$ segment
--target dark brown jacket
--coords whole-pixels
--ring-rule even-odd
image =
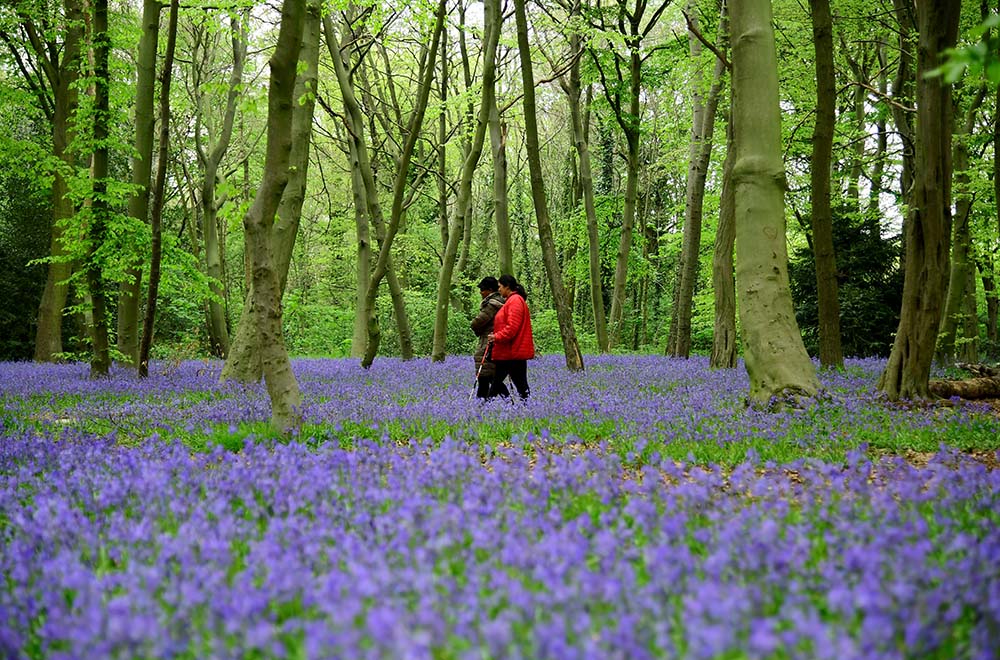
[[[478,370],[488,344],[487,336],[493,331],[494,319],[495,315],[504,304],[505,300],[499,292],[494,292],[482,300],[479,313],[470,323],[471,329],[479,338],[478,345],[474,355],[475,364],[474,368]],[[495,372],[495,366],[491,361],[487,360],[482,369],[481,376],[493,376]]]

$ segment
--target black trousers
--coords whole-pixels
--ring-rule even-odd
[[[476,398],[487,399],[491,396],[490,392],[495,378],[492,375],[488,376],[484,376],[480,375],[477,380],[478,386],[477,384]],[[499,390],[498,392],[500,396],[509,396],[509,391],[505,384],[501,382],[499,386]]]
[[[509,375],[520,398],[525,401],[531,392],[527,380],[527,360],[522,360],[495,360],[496,369],[490,394],[492,396],[509,396],[509,392],[503,382],[507,375]]]

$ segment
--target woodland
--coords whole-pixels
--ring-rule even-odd
[[[1000,390],[997,273],[1000,244],[1000,6],[969,0],[420,0],[384,5],[366,0],[8,0],[0,5],[0,658],[180,658],[995,658],[1000,637]],[[511,273],[527,288],[537,354],[529,363],[530,399],[475,401],[472,319],[480,307],[479,280]]]
[[[635,351],[680,356],[710,353],[712,366],[730,367],[745,356],[754,400],[817,389],[811,355],[824,367],[841,367],[844,356],[889,358],[880,387],[892,398],[927,397],[930,365],[997,355],[997,305],[994,264],[998,240],[996,10],[985,3],[759,2],[744,17],[714,2],[407,3],[403,8],[372,3],[200,4],[14,1],[0,10],[2,109],[0,212],[4,299],[2,358],[42,361],[85,359],[100,376],[115,362],[145,372],[151,358],[224,358],[223,377],[254,383],[264,375],[296,403],[287,355],[352,357],[369,367],[378,355],[441,359],[472,344],[466,324],[479,300],[472,284],[485,274],[514,273],[530,290],[541,352],[563,351],[569,369],[583,369],[585,353]]]

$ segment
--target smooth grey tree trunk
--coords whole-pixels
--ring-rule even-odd
[[[158,0],[144,0],[141,21],[142,34],[139,43],[136,65],[137,71],[134,114],[135,130],[131,182],[135,187],[128,201],[128,215],[142,223],[148,222],[154,130],[154,114],[153,110],[160,9],[163,4]],[[139,363],[139,307],[144,258],[138,255],[136,261],[128,270],[125,281],[120,285],[117,313],[117,348],[129,366],[136,367]]]
[[[781,115],[779,104],[777,60],[770,0],[744,0],[730,6],[734,98],[733,111],[736,157],[733,172],[736,206],[736,274],[746,367],[750,378],[750,402],[756,405],[770,405],[774,398],[813,396],[820,390],[815,369],[807,354],[795,319],[788,277],[784,207],[785,173],[782,158]]]
[[[162,243],[162,217],[165,193],[165,183],[169,144],[170,108],[170,90],[175,49],[179,6],[179,0],[171,0],[169,14],[167,40],[163,68],[160,78],[160,122],[157,167],[152,189],[151,238],[150,272],[147,301],[144,317],[143,330],[138,353],[138,372],[140,377],[148,377],[150,353],[153,336],[161,271]]]
[[[941,55],[956,44],[960,6],[948,0],[928,0],[917,4],[918,57],[917,61],[916,178],[914,182],[913,207],[906,227],[904,285],[900,319],[889,360],[879,382],[879,389],[892,400],[930,397],[929,380],[949,271],[949,248],[951,229],[951,87],[939,77],[928,78],[925,73],[939,65]]]
[[[593,173],[586,125],[583,115],[585,109],[581,104],[582,92],[580,56],[583,48],[583,42],[580,33],[575,30],[570,36],[570,55],[573,60],[567,77],[560,77],[560,84],[567,97],[570,112],[574,145],[578,155],[579,182],[580,190],[583,200],[587,226],[589,279],[596,340],[599,352],[608,352],[609,342],[603,295],[603,286],[600,264],[600,245],[594,193]],[[577,0],[572,3],[570,10],[571,20],[581,14],[581,2]]]
[[[473,176],[482,152],[495,90],[495,59],[499,34],[498,17],[492,0],[486,6],[484,47],[483,54],[483,92],[475,127],[463,166],[454,213],[449,230],[448,243],[444,252],[438,283],[431,359],[436,362],[443,361],[446,355],[447,325],[451,284],[459,243],[471,209]]]
[[[833,221],[831,207],[831,166],[834,137],[836,93],[833,50],[833,26],[829,0],[810,0],[816,63],[817,107],[813,133],[813,148],[810,168],[812,244],[814,252],[818,302],[819,354],[821,367],[843,369],[843,355],[841,346],[840,311],[836,258],[833,240]],[[860,209],[860,202],[857,197],[857,180],[860,176],[860,172],[850,178],[855,191],[849,194],[850,201]]]
[[[700,92],[695,93],[692,131],[686,187],[685,217],[677,302],[674,312],[677,323],[675,343],[669,347],[668,353],[676,357],[688,358],[691,350],[691,321],[694,291],[699,271],[703,209],[706,182],[713,144],[715,122],[725,67],[725,63],[716,56],[713,73],[713,78],[707,97],[703,103]],[[689,37],[692,62],[697,61],[702,51],[701,43],[692,33]],[[719,26],[719,34],[725,34],[729,29],[724,7]],[[692,21],[697,28],[697,20],[692,16]]]
[[[507,125],[500,119],[495,91],[489,117],[489,126],[493,164],[493,187],[494,221],[496,225],[498,262],[500,274],[512,274],[514,269],[513,262],[513,253],[509,215],[509,209],[506,147],[507,137]]]
[[[734,368],[737,363],[736,302],[734,267],[733,261],[735,238],[735,188],[733,178],[733,170],[735,163],[735,149],[731,111],[727,118],[727,144],[724,162],[718,226],[713,251],[714,332],[710,364],[711,368]]]
[[[266,151],[263,176],[252,205],[243,218],[252,265],[252,292],[251,302],[253,323],[256,327],[257,343],[264,377],[272,407],[272,425],[283,432],[300,425],[301,392],[293,372],[282,334],[282,314],[280,278],[276,264],[275,243],[272,231],[275,216],[289,178],[292,146],[292,125],[297,64],[302,43],[304,22],[307,13],[305,0],[283,0],[277,46],[269,61],[271,75],[268,93],[268,121]]]
[[[300,44],[299,61],[305,63],[302,72],[296,76],[290,133],[291,137],[288,172],[275,213],[271,216],[270,246],[280,301],[286,287],[288,272],[300,221],[301,209],[306,189],[315,96],[307,92],[316,89],[318,73],[320,10],[317,0],[308,0]],[[260,343],[262,336],[259,331],[255,315],[255,280],[251,279],[240,318],[221,375],[221,380],[234,380],[247,383],[256,383],[266,376],[263,363],[264,349]]]
[[[537,126],[535,96],[535,87],[525,7],[525,0],[514,0],[518,45],[520,56],[523,87],[523,98],[527,160],[529,167],[533,204],[536,216],[544,266],[546,270],[557,315],[567,368],[572,371],[583,371],[584,364],[573,326],[572,309],[567,303],[563,286],[561,270],[558,262],[545,193]],[[499,13],[499,0],[490,0],[494,7],[493,11]]]

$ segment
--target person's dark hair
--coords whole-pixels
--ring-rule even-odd
[[[499,283],[513,290],[526,300],[528,296],[523,286],[517,282],[516,278],[513,275],[505,274],[499,278]]]
[[[498,289],[498,281],[495,277],[487,276],[482,279],[479,283],[478,287],[480,291],[485,291],[496,292]]]

